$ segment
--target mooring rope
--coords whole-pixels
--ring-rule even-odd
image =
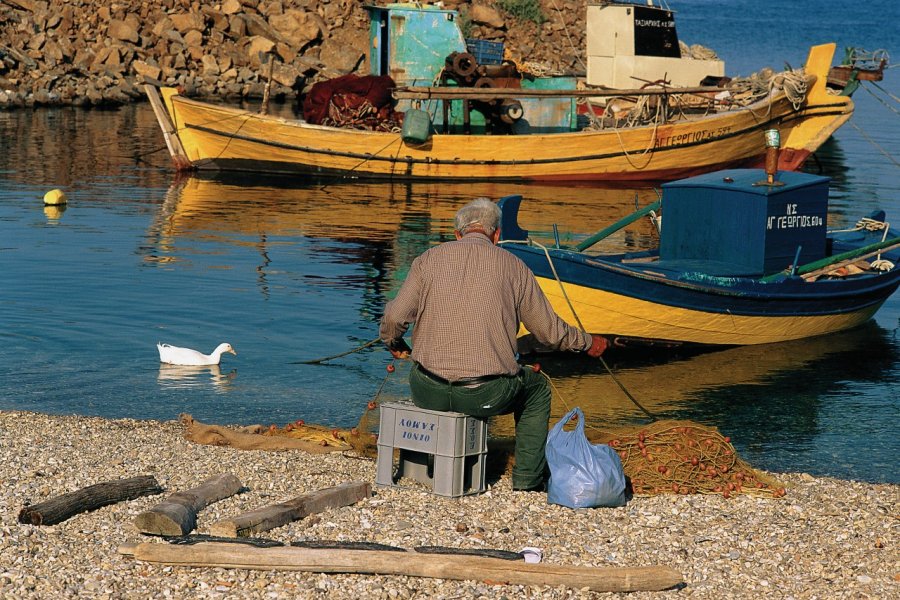
[[[581,331],[589,335],[569,298],[555,267],[554,263],[548,249],[540,243],[530,240],[527,242],[520,242],[517,240],[507,240],[500,243],[529,243],[541,248],[544,252],[552,272],[559,286],[563,296],[567,304]],[[646,415],[653,421],[658,420],[656,416],[651,413],[644,407],[637,400],[626,388],[617,377],[603,357],[599,356],[598,358],[613,380],[625,395]]]

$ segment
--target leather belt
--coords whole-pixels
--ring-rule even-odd
[[[435,382],[446,385],[455,386],[475,386],[492,381],[505,376],[500,374],[463,378],[452,381],[443,378],[429,371],[419,364],[417,364],[417,369],[428,378]]]

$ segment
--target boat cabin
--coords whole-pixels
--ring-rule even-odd
[[[390,76],[398,87],[429,86],[488,87],[545,90],[575,90],[576,77],[537,77],[518,72],[516,66],[502,60],[502,43],[464,38],[456,11],[429,5],[406,3],[397,3],[383,6],[366,6],[370,16],[369,59],[371,75]],[[524,98],[509,102],[481,102],[462,100],[401,100],[395,109],[405,113],[411,108],[427,111],[434,130],[447,133],[499,133],[512,134],[559,133],[577,130],[578,124],[575,99],[571,97],[552,97],[548,98]],[[486,52],[482,49],[488,44],[501,47],[499,52]]]
[[[826,254],[828,191],[829,178],[801,172],[778,172],[774,183],[768,183],[765,172],[758,169],[730,169],[662,184],[662,201],[663,223],[660,239],[659,265],[686,270],[695,270],[722,276],[749,276],[776,273],[794,265],[804,264],[824,258]]]
[[[685,87],[698,86],[707,76],[716,79],[724,76],[724,62],[720,60],[705,60],[682,56],[675,24],[675,12],[655,5],[653,0],[642,2],[618,2],[607,0],[590,0],[587,7],[586,43],[587,65],[586,84],[621,89],[632,89],[651,82],[666,81],[667,85]]]

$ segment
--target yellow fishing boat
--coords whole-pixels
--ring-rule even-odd
[[[180,170],[217,170],[399,180],[598,181],[664,181],[728,167],[763,166],[763,131],[777,128],[783,142],[779,170],[796,170],[854,113],[851,98],[826,93],[826,81],[836,44],[813,46],[804,69],[774,76],[762,97],[745,105],[740,102],[736,90],[726,87],[654,87],[626,90],[599,88],[578,89],[575,77],[540,78],[521,73],[514,64],[482,65],[468,52],[454,12],[434,7],[392,6],[373,10],[373,48],[369,48],[372,76],[389,76],[397,85],[390,91],[404,127],[386,131],[346,128],[281,117],[190,99],[173,88],[146,87],[176,167]],[[628,117],[585,115],[576,102],[601,98],[629,101]],[[411,40],[423,45],[410,50]]]

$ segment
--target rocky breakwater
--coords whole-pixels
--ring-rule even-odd
[[[139,86],[147,80],[182,86],[188,94],[203,97],[252,97],[261,95],[268,75],[268,60],[273,60],[273,95],[295,94],[312,77],[346,74],[356,69],[363,60],[366,36],[363,6],[352,0],[319,1],[313,6],[303,2],[236,0],[208,3],[169,0],[110,2],[103,0],[0,0],[0,106],[25,106],[55,104],[94,105],[124,103],[144,95]]]
[[[219,3],[184,0],[0,0],[0,108],[48,105],[90,105],[120,104],[144,97],[140,85],[149,81],[181,86],[186,94],[198,97],[255,98],[263,96],[272,59],[272,98],[294,97],[316,81],[355,72],[367,72],[368,16],[360,0],[223,0]],[[453,0],[444,5],[460,11],[467,36],[503,41],[523,61],[535,61],[554,71],[579,69],[584,34],[584,7],[574,2],[549,0],[540,20],[515,18],[497,6]]]

